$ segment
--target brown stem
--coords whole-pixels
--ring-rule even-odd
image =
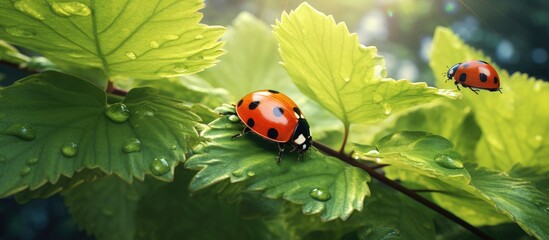
[[[460,225],[472,233],[476,235],[482,239],[494,239],[488,235],[477,228],[468,223],[457,216],[434,203],[428,200],[417,193],[403,186],[388,178],[382,174],[367,166],[363,164],[356,161],[350,157],[340,152],[334,150],[325,145],[318,142],[313,142],[313,146],[320,150],[328,155],[335,157],[351,165],[361,169],[369,173],[371,177],[372,177],[385,184],[406,195],[416,201],[431,209],[452,221]]]
[[[349,133],[349,130],[350,126],[349,125],[345,125],[344,128],[344,132],[343,141],[339,151],[340,154],[344,154],[344,152],[347,141]]]
[[[124,90],[116,88],[111,80],[108,81],[107,89],[105,90],[108,94],[109,93],[120,96],[126,96],[128,92]]]

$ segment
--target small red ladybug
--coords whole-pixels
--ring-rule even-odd
[[[479,90],[499,91],[501,94],[500,81],[499,76],[495,69],[491,65],[484,61],[480,60],[471,60],[460,63],[458,63],[451,67],[446,74],[447,80],[454,79],[458,90],[460,90],[459,85],[460,84],[464,87],[470,89],[477,94]]]
[[[275,90],[259,90],[246,95],[237,103],[236,112],[241,121],[245,124],[246,128],[239,134],[232,137],[232,139],[242,136],[250,131],[250,130],[262,137],[278,143],[279,150],[277,163],[280,163],[284,152],[284,144],[290,144],[294,146],[293,151],[297,149],[300,158],[302,153],[308,149],[312,144],[312,139],[308,123],[303,114],[296,104],[287,96]]]

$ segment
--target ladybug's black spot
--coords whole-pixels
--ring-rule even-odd
[[[266,90],[269,92],[274,94],[278,94],[279,92],[275,90]]]
[[[247,121],[247,125],[248,127],[253,128],[255,124],[255,121],[251,118],[250,117]]]
[[[479,76],[481,82],[486,82],[488,79],[486,74],[482,73],[480,73]]]
[[[237,107],[240,107],[243,102],[243,99],[242,99],[238,102]]]
[[[267,136],[272,139],[276,139],[278,136],[278,131],[275,129],[274,128],[270,128],[267,133]]]
[[[500,83],[499,82],[499,81],[498,77],[494,77],[493,83],[494,82],[496,84]]]
[[[479,60],[477,61],[485,64],[489,64],[488,63],[482,60]]]
[[[273,110],[273,114],[277,117],[281,117],[283,115],[284,111],[283,109],[279,107],[275,107]]]
[[[465,64],[461,64],[462,68],[466,68],[469,67],[469,63],[463,63]]]
[[[301,112],[299,108],[298,107],[294,107],[293,109],[294,111],[297,115],[301,115]]]
[[[260,101],[254,101],[250,102],[249,106],[248,106],[250,110],[255,110],[253,109],[257,108],[260,103]]]
[[[467,77],[466,74],[467,73],[462,73],[459,77],[459,81],[461,82],[465,82]]]

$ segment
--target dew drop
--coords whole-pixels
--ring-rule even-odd
[[[171,150],[176,150],[177,148],[177,146],[176,145],[172,145],[168,148]]]
[[[459,169],[463,168],[463,163],[456,157],[458,156],[453,156],[449,154],[437,154],[434,159],[436,163],[443,167],[451,169]]]
[[[141,143],[139,139],[135,138],[129,138],[123,143],[122,147],[122,151],[126,153],[136,152],[140,151],[141,147]]]
[[[370,150],[364,154],[365,156],[375,158],[379,157],[380,155],[379,151],[375,149],[371,149],[373,150]]]
[[[18,1],[14,2],[14,7],[18,10],[30,17],[40,20],[45,20],[45,19],[40,12],[36,9],[35,10],[34,4],[29,2],[30,1],[23,0],[22,1]]]
[[[17,27],[6,27],[5,30],[7,33],[13,36],[18,37],[27,38],[31,38],[35,36],[37,34],[29,30],[24,29]]]
[[[166,34],[165,39],[170,40],[176,40],[180,38],[178,35],[170,34],[171,35],[167,35]]]
[[[343,79],[346,83],[350,82],[351,78],[349,77],[343,77]]]
[[[188,67],[186,65],[182,64],[177,64],[179,65],[174,65],[172,69],[174,71],[172,72],[179,73],[185,73],[188,69]]]
[[[71,158],[77,155],[78,151],[78,145],[75,143],[74,143],[70,142],[72,143],[67,143],[62,145],[61,149],[61,153],[65,156]]]
[[[128,51],[125,53],[128,58],[133,60],[137,58],[137,56],[134,52],[130,51]]]
[[[159,43],[155,41],[150,41],[149,45],[150,47],[155,49],[158,48],[159,48]]]
[[[17,124],[13,124],[6,128],[3,132],[3,134],[17,137],[22,140],[31,141],[35,139],[36,137],[36,133],[33,127],[28,124],[21,124],[15,123]]]
[[[30,165],[34,165],[39,162],[39,159],[37,158],[31,158],[29,159],[28,159],[26,163],[28,164],[26,165],[32,166]]]
[[[228,119],[233,122],[239,122],[240,120],[240,118],[236,115],[229,115]]]
[[[386,115],[390,115],[392,111],[392,109],[389,105],[385,103],[384,105],[383,103],[383,108],[385,116]]]
[[[199,40],[204,39],[204,36],[201,34],[198,35],[194,37],[196,38],[194,39]]]
[[[232,174],[234,177],[242,177],[243,175],[243,170],[241,169],[240,169],[233,171]]]
[[[255,176],[255,172],[253,171],[247,171],[246,175],[247,173],[247,176],[251,177]]]
[[[90,8],[85,4],[80,2],[53,2],[52,4],[51,2],[51,7],[54,13],[58,15],[63,17],[76,16],[89,16],[91,12]]]
[[[117,123],[121,123],[126,121],[129,117],[130,116],[130,112],[126,105],[122,103],[116,103],[107,107],[105,111],[105,115],[112,121]]]
[[[318,187],[320,188],[315,188],[310,191],[310,196],[315,199],[319,201],[329,201],[327,200],[331,199],[331,194],[326,188]]]
[[[155,158],[151,163],[149,167],[151,172],[155,175],[157,176],[161,176],[169,172],[170,171],[170,167],[168,161],[164,158]]]
[[[20,172],[20,176],[26,176],[30,173],[31,169],[30,167],[26,166],[22,168]]]

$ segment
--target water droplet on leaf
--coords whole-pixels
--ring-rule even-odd
[[[6,27],[5,30],[7,33],[13,36],[17,37],[30,38],[35,36],[37,34],[30,30],[22,29],[24,28],[14,27]]]
[[[85,4],[80,2],[56,2],[58,1],[51,3],[51,7],[54,13],[60,16],[65,17],[74,16],[72,15],[79,16],[86,16],[90,15],[91,11],[89,7]]]
[[[149,45],[150,47],[155,49],[159,47],[159,43],[155,41],[150,41]]]
[[[130,116],[130,112],[126,105],[122,103],[116,103],[107,107],[105,111],[105,114],[111,121],[119,123],[125,122],[129,117]]]
[[[229,115],[228,119],[233,122],[239,122],[240,120],[240,118],[236,115]]]
[[[41,13],[35,8],[35,4],[26,0],[20,0],[22,1],[18,1],[14,2],[14,7],[18,10],[30,17],[40,20],[45,20],[45,19]]]
[[[253,171],[249,171],[245,174],[247,174],[247,176],[251,177],[255,176],[255,172]]]
[[[174,65],[172,69],[175,73],[185,73],[187,71],[188,67],[186,65],[182,64],[177,64],[179,65]]]
[[[346,83],[350,82],[351,78],[349,77],[344,77],[343,79]]]
[[[205,58],[201,55],[195,55],[188,57],[188,60],[194,61],[198,60],[202,60]]]
[[[234,177],[241,177],[243,174],[243,170],[241,169],[240,169],[233,171],[232,174]]]
[[[141,143],[139,139],[135,138],[128,138],[124,143],[122,147],[122,151],[126,153],[136,152],[140,151],[141,147]]]
[[[198,35],[194,38],[197,40],[203,39],[205,37],[201,34]]]
[[[37,158],[31,158],[27,160],[27,165],[33,165],[39,162],[39,159]]]
[[[22,168],[20,172],[20,176],[26,176],[30,173],[31,169],[30,167],[26,166]]]
[[[392,111],[392,108],[386,103],[384,103],[383,106],[384,114],[386,115],[390,115]]]
[[[13,124],[6,128],[3,132],[3,134],[18,137],[18,138],[23,140],[30,141],[34,140],[36,137],[36,133],[33,127],[28,124],[21,124],[15,123],[17,124]]]
[[[74,143],[70,142],[72,143],[67,143],[62,145],[61,149],[61,153],[65,156],[70,158],[76,156],[78,152],[78,145],[75,143]]]
[[[170,171],[170,167],[168,161],[164,158],[156,158],[151,162],[150,166],[150,170],[154,175],[159,176],[163,175]]]
[[[329,201],[327,200],[331,199],[331,194],[327,189],[320,187],[319,188],[315,188],[311,190],[310,195],[313,198],[319,201]]]
[[[176,150],[177,148],[177,146],[176,145],[172,145],[168,148],[170,148],[170,150]]]
[[[133,60],[137,58],[137,56],[134,52],[130,51],[128,51],[125,53],[128,58]]]
[[[463,164],[459,158],[458,156],[453,156],[450,154],[437,154],[435,157],[435,162],[441,166],[446,168],[453,169],[459,169],[463,168]]]

